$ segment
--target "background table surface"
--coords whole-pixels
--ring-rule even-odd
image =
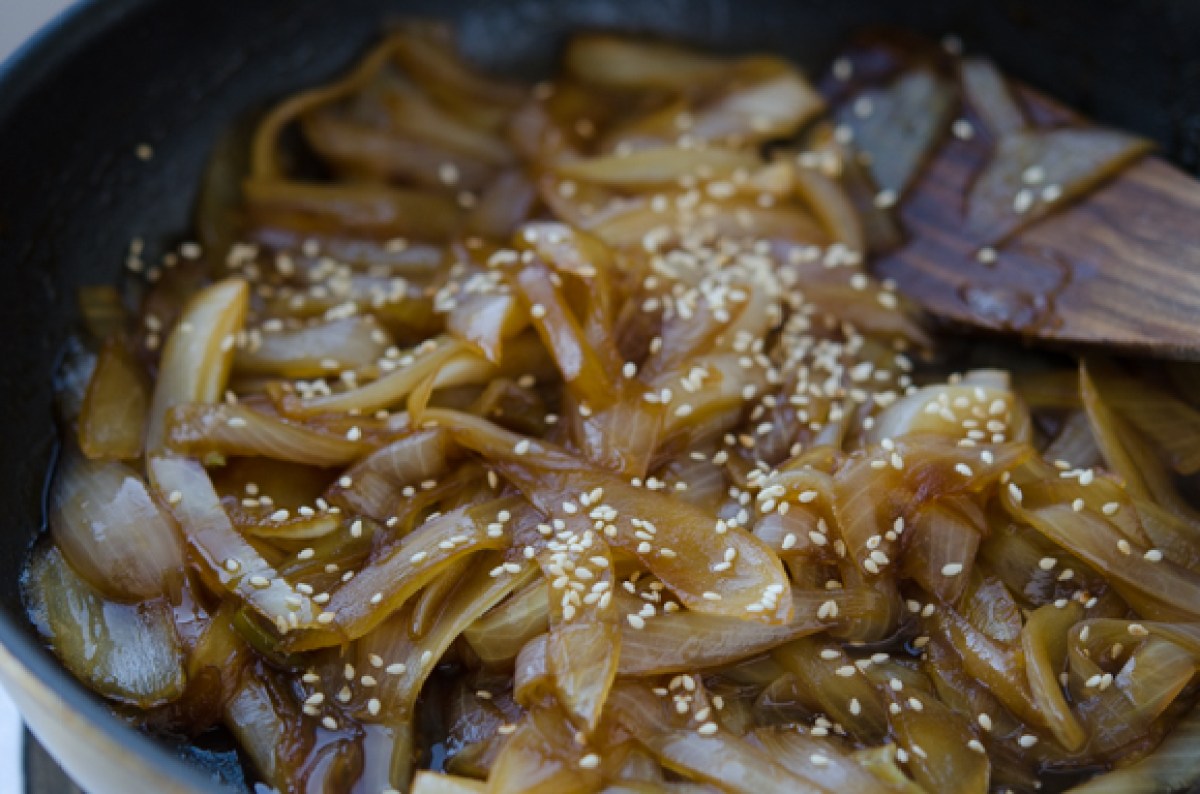
[[[6,60],[9,54],[36,31],[70,4],[72,0],[1,0],[0,5],[0,61]],[[0,794],[22,794],[25,790],[23,750],[23,728],[15,708],[5,692],[0,688]],[[34,786],[43,769],[53,776],[55,770],[44,763],[45,758],[35,751],[38,762],[30,768],[30,786]],[[43,783],[39,790],[61,792],[61,788],[45,788]]]

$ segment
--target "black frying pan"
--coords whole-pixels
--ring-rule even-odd
[[[7,332],[0,362],[0,492],[5,498],[0,527],[0,677],[19,703],[34,731],[92,794],[141,791],[210,791],[219,787],[210,774],[179,760],[177,750],[125,727],[42,648],[21,607],[18,580],[27,549],[41,527],[45,475],[55,444],[49,392],[56,352],[75,320],[74,295],[78,284],[116,279],[131,237],[145,237],[149,257],[186,235],[198,178],[212,141],[239,113],[336,73],[367,45],[389,18],[416,15],[452,17],[471,56],[496,69],[528,75],[548,71],[565,32],[584,26],[652,32],[722,50],[775,50],[817,70],[852,29],[872,22],[904,25],[938,36],[953,30],[972,50],[989,54],[1011,73],[1103,121],[1151,136],[1180,166],[1200,169],[1200,3],[1184,0],[413,0],[93,0],[82,4],[0,70],[0,314]],[[133,155],[140,143],[150,143],[156,156],[147,164]]]

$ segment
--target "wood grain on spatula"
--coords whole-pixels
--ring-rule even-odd
[[[894,279],[903,291],[936,316],[982,328],[1060,342],[1111,345],[1156,355],[1200,359],[1200,182],[1158,157],[1146,156],[1076,203],[1066,204],[995,247],[995,261],[965,225],[967,192],[989,158],[994,142],[975,118],[976,135],[966,140],[947,135],[902,201],[900,216],[909,238],[906,244],[880,257],[874,266],[877,276]],[[1067,108],[1029,88],[1013,84],[1014,92],[1035,129],[1086,122]]]

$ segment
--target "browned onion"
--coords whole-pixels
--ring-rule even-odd
[[[1192,368],[1087,358],[1081,365],[987,343],[945,344],[894,284],[872,278],[869,259],[904,243],[900,222],[928,207],[895,203],[949,155],[970,154],[965,192],[913,190],[911,202],[950,202],[980,243],[1000,243],[1124,169],[1146,145],[1063,114],[1028,114],[994,66],[899,41],[853,46],[816,91],[792,63],[771,55],[719,55],[599,32],[571,38],[561,78],[532,87],[484,74],[458,53],[452,32],[436,22],[398,23],[347,75],[290,97],[219,146],[202,191],[197,238],[156,265],[137,318],[115,288],[91,288],[80,297],[91,340],[73,343],[55,387],[67,445],[50,503],[51,544],[37,548],[23,586],[38,631],[73,673],[151,730],[200,734],[224,722],[261,785],[280,791],[561,792],[903,792],[1033,790],[1053,776],[1091,774],[1100,791],[1189,784],[1200,770],[1188,757],[1200,660],[1200,514],[1186,493],[1200,467],[1200,393]]]
[[[56,544],[73,568],[93,586],[115,599],[131,601],[156,597],[168,591],[178,582],[184,563],[183,545],[177,528],[169,516],[152,497],[144,482],[133,469],[114,461],[90,461],[69,445],[64,453],[50,497],[49,525]]]

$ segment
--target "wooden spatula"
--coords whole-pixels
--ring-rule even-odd
[[[985,248],[965,229],[965,195],[990,156],[993,143],[983,136],[948,136],[936,149],[903,199],[898,211],[909,240],[876,261],[876,275],[895,280],[904,292],[938,317],[994,331],[1010,332],[1045,341],[1107,345],[1156,356],[1200,359],[1200,182],[1156,156],[1146,156],[1079,201],[1062,207],[993,248]],[[1010,88],[1034,128],[1086,123],[1077,114],[1034,90],[1010,82]],[[864,49],[851,50],[862,60]]]

